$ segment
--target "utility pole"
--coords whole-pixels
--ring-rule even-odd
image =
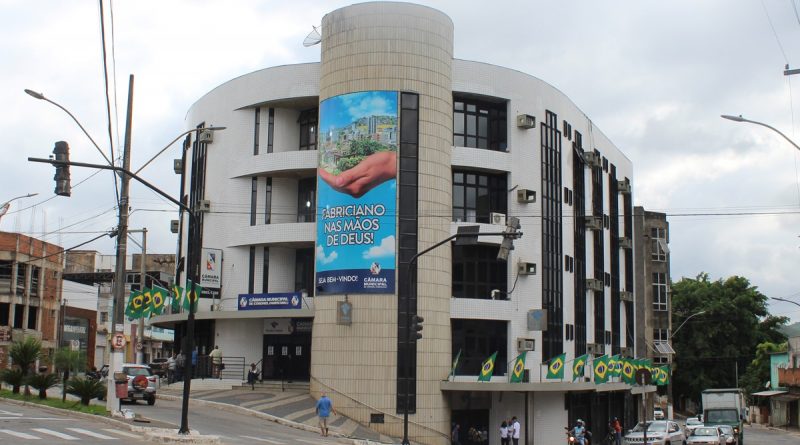
[[[124,317],[126,261],[127,249],[130,177],[124,171],[120,173],[121,182],[120,193],[116,259],[116,266],[114,278],[114,296],[112,324],[114,334],[124,333]],[[121,372],[124,361],[124,351],[113,350],[111,354],[111,361],[107,384],[107,409],[112,412],[119,409],[119,401],[117,397],[114,382],[114,372]],[[130,171],[130,157],[132,130],[132,108],[134,76],[129,75],[129,85],[125,134],[123,153],[123,170]]]

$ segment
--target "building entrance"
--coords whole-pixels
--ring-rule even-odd
[[[264,335],[263,364],[263,379],[268,380],[309,380],[310,372],[311,332],[295,332],[289,335]]]

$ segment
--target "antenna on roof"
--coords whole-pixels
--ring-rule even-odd
[[[313,30],[306,36],[303,42],[303,47],[308,47],[313,46],[321,42],[321,35],[319,32],[319,27],[314,26],[312,25]]]

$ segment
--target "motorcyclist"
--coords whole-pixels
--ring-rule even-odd
[[[582,445],[587,445],[586,435],[586,431],[584,423],[581,419],[577,419],[576,424],[569,432],[575,437],[577,444]]]

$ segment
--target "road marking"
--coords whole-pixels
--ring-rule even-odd
[[[261,438],[250,436],[246,436],[242,435],[240,437],[257,441],[269,443],[276,445],[283,445],[287,443],[285,442],[277,441]]]
[[[25,439],[40,440],[41,438],[39,437],[24,433],[12,431],[13,430],[0,429],[0,432],[8,434],[17,437]]]
[[[296,438],[293,440],[300,442],[306,443],[314,445],[325,444],[330,444],[335,443],[337,442],[332,442],[328,440],[323,439],[312,440],[304,439],[300,438]]]
[[[66,440],[80,440],[79,438],[55,431],[43,428],[32,428],[32,430],[45,434],[53,436]]]
[[[23,416],[23,414],[22,413],[6,411],[4,410],[0,410],[0,414],[4,415],[17,416]]]
[[[115,430],[110,428],[108,429],[102,429],[102,430],[110,433],[119,435],[125,437],[141,439],[143,437],[142,436],[122,431]]]
[[[114,437],[108,436],[80,428],[67,428],[68,430],[81,434],[100,439],[116,440],[118,438]]]

